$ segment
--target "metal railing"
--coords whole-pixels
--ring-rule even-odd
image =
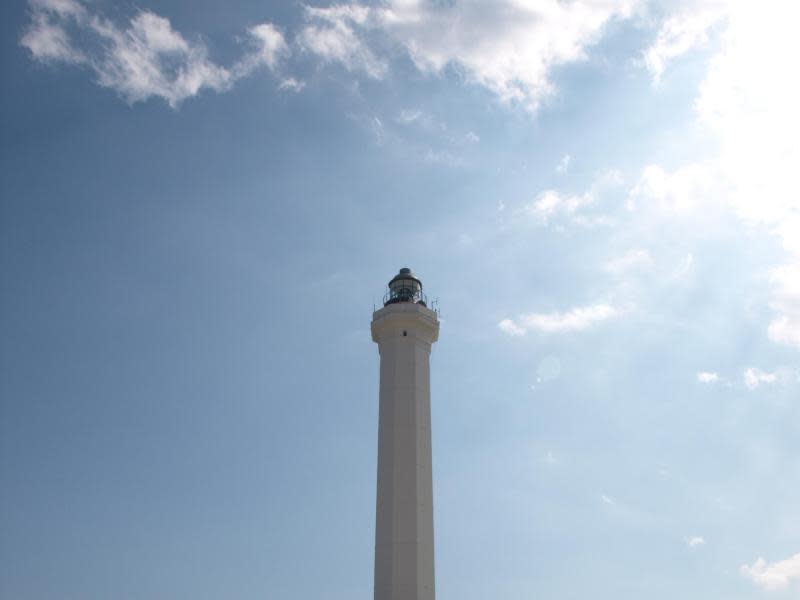
[[[399,295],[395,294],[394,295],[390,289],[383,297],[383,306],[400,302],[412,302],[420,304],[433,311],[439,318],[441,316],[438,299],[434,299],[429,303],[426,295],[420,291],[415,294],[411,294],[406,299],[405,295],[402,300]],[[378,308],[373,300],[373,312],[375,312]]]

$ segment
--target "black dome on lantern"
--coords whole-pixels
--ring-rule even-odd
[[[410,268],[403,267],[396,276],[392,278],[388,284],[389,290],[384,298],[384,306],[391,304],[403,302],[415,303],[427,306],[425,297],[422,291],[422,282],[413,272]]]
[[[414,273],[410,268],[405,267],[400,269],[399,273],[392,278],[389,283],[389,286],[391,286],[393,282],[400,280],[412,280],[418,282],[421,288],[422,284],[420,280]]]

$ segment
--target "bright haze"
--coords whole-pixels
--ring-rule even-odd
[[[379,360],[368,326],[389,279],[405,265],[413,269],[441,308],[441,334],[431,358],[436,584],[439,599],[788,600],[800,597],[800,107],[796,3],[707,0],[387,0],[376,2],[19,0],[0,7],[2,90],[0,106],[0,597],[11,599],[369,600],[372,596]]]

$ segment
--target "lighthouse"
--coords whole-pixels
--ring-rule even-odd
[[[383,307],[374,312],[371,326],[372,340],[378,344],[380,357],[379,420],[376,519],[374,600],[435,600],[431,437],[430,382],[429,360],[432,344],[438,340],[439,324],[437,313],[428,307],[420,279],[409,268],[403,268],[389,283]]]

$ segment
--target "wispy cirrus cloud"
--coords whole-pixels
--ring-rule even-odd
[[[64,25],[71,19],[82,20],[86,17],[86,12],[83,6],[72,0],[34,0],[30,2],[31,12],[31,22],[24,31],[20,41],[21,45],[27,48],[35,59],[44,62],[85,63],[87,59],[85,54],[73,45]]]
[[[554,67],[587,59],[587,49],[599,40],[609,22],[630,17],[639,0],[612,0],[563,2],[552,0],[531,3],[503,0],[437,3],[420,0],[389,0],[378,7],[369,7],[353,1],[324,8],[307,7],[306,12],[309,23],[298,36],[301,47],[331,63],[337,63],[352,71],[360,71],[377,80],[386,74],[392,53],[399,50],[407,54],[420,72],[438,76],[451,69],[459,73],[467,82],[486,88],[502,102],[517,104],[532,112],[557,91],[550,77]]]
[[[520,106],[533,113],[557,91],[551,73],[558,66],[586,60],[589,48],[600,40],[610,22],[629,18],[642,0],[576,0],[568,3],[552,0],[530,3],[513,0],[477,0],[455,3],[438,3],[421,0],[388,0],[375,7],[351,1],[324,7],[305,5],[303,21],[289,43],[273,24],[265,23],[248,29],[248,40],[253,47],[235,65],[223,66],[212,61],[203,42],[186,40],[165,18],[143,9],[125,25],[115,23],[81,0],[29,0],[31,19],[20,41],[39,62],[82,64],[95,72],[101,85],[115,89],[130,103],[158,95],[174,106],[203,89],[222,91],[263,65],[273,70],[292,47],[317,59],[378,80],[386,77],[394,57],[407,56],[419,72],[436,76],[455,71],[461,80],[487,89],[502,103]],[[296,90],[302,87],[287,83],[284,88]],[[297,81],[289,76],[283,82]]]
[[[169,20],[150,11],[140,10],[125,25],[119,25],[76,0],[30,0],[31,21],[24,31],[20,41],[35,60],[51,64],[62,63],[82,65],[93,71],[100,85],[114,90],[130,103],[146,100],[151,97],[160,97],[173,107],[204,89],[226,91],[238,80],[249,75],[262,66],[275,70],[280,59],[288,53],[288,46],[281,32],[271,23],[262,23],[247,30],[248,47],[241,59],[228,67],[217,64],[209,58],[207,49],[201,42],[188,40],[173,28]]]
[[[584,330],[599,322],[619,316],[620,310],[606,304],[599,304],[590,306],[573,308],[565,312],[537,313],[529,313],[521,315],[517,320],[505,319],[498,323],[498,328],[506,334],[514,336],[521,336],[532,330],[544,333],[557,333],[579,331]]]
[[[759,558],[751,565],[741,565],[740,572],[745,576],[752,580],[757,585],[768,591],[774,591],[784,589],[788,587],[792,580],[800,579],[800,553],[786,559],[770,564],[763,558]]]
[[[306,6],[305,11],[308,24],[304,26],[297,37],[297,41],[302,49],[317,56],[327,63],[337,63],[352,71],[362,71],[372,78],[379,79],[384,76],[388,68],[386,60],[376,57],[361,33],[376,21],[376,10],[357,4],[348,5],[336,5],[326,8],[321,8]]]

